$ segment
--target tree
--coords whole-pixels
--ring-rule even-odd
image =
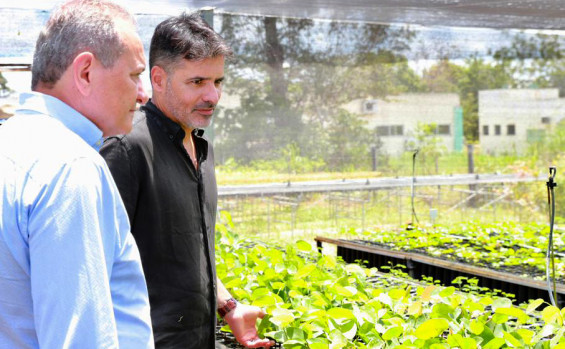
[[[534,36],[530,36],[523,33],[518,33],[511,38],[511,43],[509,47],[504,47],[494,52],[493,57],[497,60],[498,64],[502,66],[513,79],[513,87],[537,87],[541,88],[548,87],[554,87],[559,88],[560,96],[565,96],[565,56],[563,53],[564,39],[560,36],[539,33]]]
[[[8,82],[6,78],[0,73],[0,96],[4,96],[10,93],[11,91],[11,90],[7,85]]]
[[[484,60],[475,56],[466,61],[466,66],[458,83],[459,91],[464,118],[464,134],[467,142],[477,142],[479,134],[478,127],[478,94],[480,90],[497,89],[506,87],[512,82],[512,78],[502,66],[495,63],[488,63]]]
[[[452,63],[447,59],[441,59],[439,62],[423,72],[423,76],[422,81],[425,87],[426,91],[437,93],[459,93],[459,81],[464,74],[464,68]]]
[[[408,49],[412,34],[410,30],[366,23],[320,22],[304,19],[223,15],[222,34],[234,49],[236,57],[227,68],[228,82],[226,92],[240,96],[241,106],[224,112],[219,122],[215,123],[218,142],[216,148],[220,158],[236,157],[248,161],[257,158],[268,158],[291,142],[298,144],[302,155],[327,159],[329,155],[327,129],[343,116],[339,108],[345,103],[355,98],[376,97],[420,88],[419,79],[409,67],[401,51]],[[257,35],[241,34],[251,32]]]

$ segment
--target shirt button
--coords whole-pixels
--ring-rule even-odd
[[[169,135],[169,137],[172,141],[173,138],[173,135]]]

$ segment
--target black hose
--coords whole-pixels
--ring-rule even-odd
[[[415,194],[414,191],[415,175],[415,171],[416,155],[418,154],[419,150],[420,149],[416,149],[413,154],[413,163],[412,176],[411,195],[411,199],[412,219],[412,224],[419,223],[416,214],[414,204],[414,198]]]
[[[546,275],[548,291],[550,300],[553,306],[557,306],[556,303],[557,297],[555,277],[555,262],[553,242],[553,233],[555,213],[555,206],[554,189],[557,185],[554,180],[556,172],[556,168],[552,166],[553,167],[549,167],[549,178],[546,183],[548,192],[549,223],[550,229],[548,240],[548,244],[546,256]],[[550,275],[550,263],[551,265],[551,278]]]

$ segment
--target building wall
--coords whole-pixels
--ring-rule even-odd
[[[448,131],[448,134],[438,134],[448,151],[453,151],[455,139],[454,117],[456,108],[460,105],[458,94],[443,94],[431,93],[429,94],[405,94],[377,99],[358,99],[346,104],[344,108],[350,112],[360,115],[368,122],[367,127],[376,133],[380,133],[379,137],[383,144],[381,151],[391,155],[399,155],[406,151],[410,151],[408,143],[415,140],[415,132],[419,124],[434,124],[443,126],[443,131]],[[388,135],[383,135],[387,127],[392,128]],[[403,132],[397,132],[401,127]]]
[[[536,136],[541,137],[565,116],[565,100],[559,97],[557,89],[502,89],[500,90],[485,90],[479,92],[479,140],[482,151],[492,154],[499,154],[508,153],[523,154]],[[500,134],[496,134],[496,126],[500,126]],[[511,133],[514,128],[514,134]]]

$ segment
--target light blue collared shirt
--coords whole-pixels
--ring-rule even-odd
[[[130,232],[129,220],[118,191],[105,162],[97,151],[102,143],[102,133],[92,122],[58,99],[38,93],[27,93],[20,96],[20,106],[15,115],[0,126],[0,348],[152,348],[153,344],[147,291],[137,247]]]

